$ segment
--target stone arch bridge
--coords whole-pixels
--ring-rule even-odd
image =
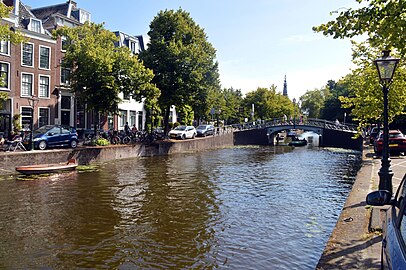
[[[303,121],[284,122],[279,119],[275,119],[264,123],[264,124],[252,126],[245,126],[234,133],[234,143],[237,145],[273,145],[276,134],[282,131],[296,129],[307,131],[312,131],[320,135],[319,142],[319,147],[332,147],[357,150],[362,151],[363,138],[360,135],[358,138],[354,138],[357,133],[357,126],[348,124],[342,124],[320,119],[307,119]]]

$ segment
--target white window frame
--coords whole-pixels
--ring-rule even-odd
[[[48,107],[38,107],[38,127],[41,127],[40,123],[41,115],[41,109],[43,110],[47,110],[48,112],[47,123],[44,125],[49,125],[50,123],[50,108]]]
[[[68,39],[64,36],[62,36],[61,39],[61,52],[66,52],[66,51],[63,47],[64,42],[68,41],[66,40]]]
[[[30,97],[34,95],[34,74],[32,73],[28,73],[25,72],[21,73],[21,89],[20,87],[21,91],[20,96],[23,97]],[[30,75],[32,79],[31,86],[31,93],[28,95],[23,95],[23,91],[22,93],[23,87],[23,76],[26,75]]]
[[[126,110],[119,110],[119,125],[120,127],[124,127],[126,122],[128,122],[128,111]],[[122,116],[126,115],[125,116],[125,117]]]
[[[7,87],[1,86],[0,85],[0,89],[5,90],[10,90],[10,63],[6,62],[0,62],[0,64],[6,64],[8,66],[7,79],[6,77],[7,83]],[[0,74],[1,72],[1,67],[0,69]]]
[[[50,91],[51,77],[49,75],[45,75],[39,74],[38,79],[38,96],[39,98],[48,99],[50,98]],[[48,78],[48,85],[47,96],[42,96],[41,93],[41,77],[44,77]]]
[[[42,21],[37,19],[31,18],[30,17],[29,29],[30,31],[38,33],[42,33]],[[37,22],[39,25],[39,29],[34,29],[34,23],[32,22]],[[38,30],[40,31],[37,31]]]
[[[10,56],[10,42],[8,41],[1,40],[0,43],[0,54],[3,55]],[[7,44],[7,52],[3,52],[3,50],[2,52],[3,44]]]
[[[34,43],[26,42],[24,43],[22,43],[21,48],[21,66],[28,67],[34,67],[34,60],[35,48]],[[24,64],[24,45],[27,44],[32,45],[32,65],[28,65]]]
[[[70,81],[68,77],[67,81],[62,81],[62,78],[63,70],[68,70],[69,72],[70,73],[71,73],[71,69],[70,68],[66,68],[62,66],[60,68],[60,84],[63,85],[70,85]]]
[[[30,124],[28,124],[28,127],[23,125],[23,119],[28,119],[26,120],[30,119],[30,123],[33,116],[33,108],[29,106],[21,106],[20,109],[20,116],[21,114],[20,121],[20,125],[22,126],[23,130],[27,130],[26,131],[30,130]],[[24,115],[23,112],[23,108],[28,108],[30,109],[32,114],[31,115],[31,116]]]
[[[37,59],[39,59],[38,63],[39,65],[39,69],[46,70],[50,70],[51,56],[52,50],[51,52],[51,47],[40,45],[39,48],[38,52],[39,58]],[[49,50],[48,61],[48,65],[47,69],[46,67],[41,67],[41,48],[45,48]]]

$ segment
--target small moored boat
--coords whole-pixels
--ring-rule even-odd
[[[303,146],[307,145],[307,140],[305,139],[301,139],[303,140],[292,140],[291,143],[290,141],[288,145],[291,146]]]
[[[69,159],[68,161],[63,163],[49,164],[32,165],[24,166],[18,166],[14,169],[19,172],[23,174],[29,175],[34,174],[41,174],[52,173],[75,170],[78,165],[76,161],[76,159]]]

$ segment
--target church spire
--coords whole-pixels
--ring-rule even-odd
[[[288,96],[287,89],[287,87],[286,74],[284,80],[283,92],[283,96]]]

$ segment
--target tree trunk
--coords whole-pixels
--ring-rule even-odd
[[[164,131],[165,135],[168,134],[169,130],[169,123],[170,107],[172,106],[168,105],[165,110],[164,122],[165,124]]]

